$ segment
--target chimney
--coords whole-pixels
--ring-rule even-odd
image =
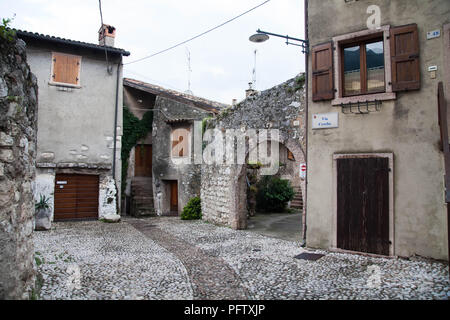
[[[246,98],[248,98],[248,97],[253,95],[257,93],[257,90],[253,89],[253,83],[251,82],[247,83],[249,84],[249,89],[248,89],[244,92],[246,92]]]
[[[100,28],[98,32],[99,34],[99,45],[104,46],[114,47],[114,41],[116,33],[116,31],[115,27],[109,25],[103,24],[101,28]]]

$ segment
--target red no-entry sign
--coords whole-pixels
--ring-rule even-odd
[[[300,166],[300,178],[305,179],[306,177],[306,169],[307,171],[306,163],[301,163]]]

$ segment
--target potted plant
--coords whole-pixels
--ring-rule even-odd
[[[51,219],[50,221],[51,215],[51,206],[49,202],[50,201],[50,197],[45,197],[47,196],[41,194],[40,196],[40,200],[35,203],[35,230],[49,230],[51,227]]]

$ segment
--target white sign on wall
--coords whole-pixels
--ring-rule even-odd
[[[306,163],[301,163],[300,166],[300,177],[301,179],[305,179],[306,177],[306,169],[307,171]]]
[[[337,112],[335,113],[313,114],[312,117],[312,129],[322,129],[333,128],[337,128],[339,127],[338,120],[338,114]]]

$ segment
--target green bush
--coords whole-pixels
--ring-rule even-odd
[[[184,220],[195,220],[200,219],[202,218],[201,205],[201,201],[200,197],[195,197],[191,199],[190,199],[187,204],[184,208],[181,214],[181,219]]]
[[[293,199],[295,194],[294,190],[291,186],[289,181],[278,178],[271,176],[265,176],[258,182],[257,187],[258,191],[256,196],[257,206],[257,210],[260,212],[275,213],[284,212],[286,208],[287,203]]]
[[[16,32],[12,29],[9,26],[14,18],[15,16],[14,14],[14,16],[12,19],[8,18],[3,18],[1,19],[0,28],[0,37],[9,42],[14,42],[15,36],[16,36]]]

